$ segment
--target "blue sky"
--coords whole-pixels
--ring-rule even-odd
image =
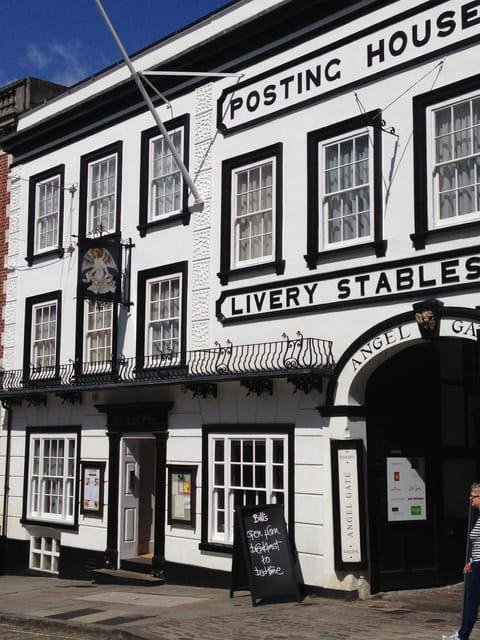
[[[6,0],[1,19],[0,54],[0,87],[27,76],[32,76],[69,86],[91,75],[120,60],[121,55],[97,7],[95,0]],[[217,9],[231,2],[227,0],[100,0],[128,54],[132,54]]]

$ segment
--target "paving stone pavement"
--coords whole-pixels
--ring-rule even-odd
[[[292,640],[398,640],[402,639],[435,640],[456,629],[460,613],[463,587],[461,583],[451,587],[382,593],[363,600],[350,600],[308,596],[301,601],[275,602],[260,601],[253,607],[250,592],[238,591],[231,599],[229,590],[192,587],[175,585],[149,586],[105,585],[40,576],[0,576],[0,640],[9,640],[5,625],[32,627],[43,630],[64,628],[66,638],[108,640]],[[480,640],[480,621],[477,630],[470,640]]]

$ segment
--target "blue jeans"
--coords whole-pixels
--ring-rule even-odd
[[[464,601],[464,605],[461,626],[458,633],[462,640],[468,640],[471,632],[478,616],[478,611],[480,604],[480,562],[474,562],[472,565],[472,571],[466,575],[466,581],[465,585],[466,593]]]

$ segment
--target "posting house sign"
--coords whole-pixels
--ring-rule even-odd
[[[228,132],[268,118],[275,114],[297,108],[301,104],[318,101],[337,91],[356,86],[385,72],[391,73],[397,66],[408,66],[424,55],[441,52],[453,48],[471,37],[478,39],[478,28],[480,24],[480,0],[461,3],[451,0],[447,2],[428,2],[345,39],[311,51],[293,63],[288,63],[225,90],[219,100],[217,114],[219,129]],[[309,44],[319,46],[325,42],[325,33],[313,40]]]

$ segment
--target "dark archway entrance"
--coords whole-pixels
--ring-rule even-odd
[[[369,528],[372,592],[453,584],[460,581],[465,554],[469,484],[480,477],[480,400],[476,372],[476,345],[474,341],[446,338],[417,344],[395,355],[376,370],[369,380],[366,392],[368,453]]]

